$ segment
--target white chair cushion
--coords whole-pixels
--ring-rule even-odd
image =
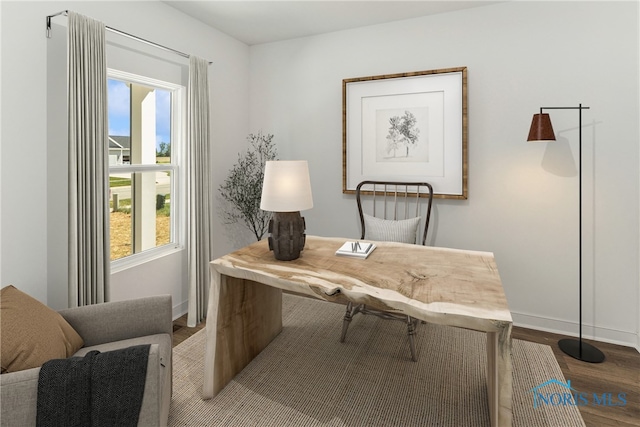
[[[415,244],[418,226],[421,218],[417,217],[403,220],[387,220],[364,214],[364,218],[366,238],[370,240],[383,241],[388,241]]]

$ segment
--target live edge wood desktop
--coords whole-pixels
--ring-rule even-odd
[[[335,251],[348,239],[307,236],[304,249],[299,259],[292,261],[277,261],[269,250],[266,240],[255,243],[211,262],[211,282],[206,329],[207,339],[204,364],[203,399],[212,398],[281,332],[282,326],[282,289],[333,302],[365,303],[372,307],[406,314],[424,321],[487,332],[487,387],[492,426],[510,426],[512,421],[512,381],[511,338],[512,320],[493,254],[489,253],[382,242],[375,242],[379,247],[366,259],[334,256]],[[340,335],[339,327],[336,331],[336,340]]]

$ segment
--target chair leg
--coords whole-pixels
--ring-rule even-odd
[[[352,319],[352,303],[348,302],[343,322],[342,332],[341,334],[340,341],[342,344],[345,340],[348,328],[350,323]]]
[[[416,353],[414,336],[415,334],[415,321],[409,316],[407,316],[407,328],[410,348],[412,361],[416,362],[417,361],[417,357]]]

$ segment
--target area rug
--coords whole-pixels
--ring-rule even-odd
[[[331,426],[437,426],[468,427],[489,425],[486,385],[486,347],[484,334],[464,329],[421,323],[416,334],[417,362],[411,362],[405,324],[360,315],[352,321],[345,343],[339,343],[344,306],[286,294],[283,298],[283,332],[212,400],[202,400],[203,362],[205,331],[201,330],[174,349],[173,395],[169,419],[169,426]],[[558,382],[566,383],[550,347],[513,339],[513,425],[518,426],[585,426],[577,407],[568,405],[541,405],[534,402],[534,387],[545,386],[545,393],[564,393]]]

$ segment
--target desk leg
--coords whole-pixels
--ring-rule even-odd
[[[259,283],[227,276],[212,271],[212,285],[210,291],[206,329],[206,342],[204,370],[203,399],[210,399],[226,386],[236,375],[282,331],[282,290]]]
[[[487,387],[491,425],[495,427],[512,426],[512,362],[511,358],[512,354],[511,341],[511,324],[509,324],[501,332],[487,332]]]

